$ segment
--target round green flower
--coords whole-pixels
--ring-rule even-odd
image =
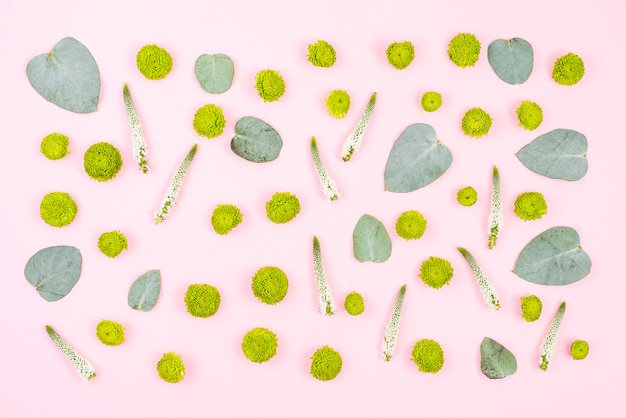
[[[468,186],[461,189],[457,192],[457,202],[464,206],[470,206],[474,205],[477,201],[477,192],[472,186]]]
[[[84,154],[84,168],[89,177],[100,182],[104,182],[110,180],[116,176],[120,170],[123,164],[120,152],[116,147],[109,143],[105,142],[99,142],[89,147]]]
[[[407,41],[398,43],[396,42],[390,44],[387,48],[386,53],[388,61],[393,67],[399,70],[403,69],[409,66],[415,57],[415,53],[413,44],[409,41]]]
[[[56,227],[63,227],[70,224],[73,221],[77,214],[78,208],[76,203],[68,193],[60,192],[51,192],[44,196],[40,204],[40,215],[43,221],[47,223],[48,225]]]
[[[422,237],[427,227],[427,221],[421,213],[415,210],[405,212],[400,215],[396,222],[395,228],[398,236],[406,240],[415,240]]]
[[[439,343],[433,340],[427,339],[423,339],[415,343],[412,352],[412,359],[416,364],[420,372],[429,373],[436,373],[444,366],[444,353]]]
[[[109,257],[114,258],[120,254],[124,250],[128,248],[128,243],[126,237],[119,231],[112,231],[101,234],[98,240],[98,247],[102,253]]]
[[[332,348],[326,345],[327,346],[322,347],[315,352],[311,358],[311,365],[310,372],[312,376],[321,381],[328,381],[333,379],[341,372],[342,366],[342,359],[339,353]]]
[[[220,293],[217,288],[208,284],[193,284],[188,287],[184,297],[184,300],[188,313],[195,317],[203,318],[207,318],[215,314],[218,310],[220,305],[221,299]]]
[[[67,136],[60,133],[51,133],[42,139],[40,146],[40,150],[43,155],[47,158],[51,160],[57,160],[62,158],[68,155],[69,139]]]
[[[364,300],[362,296],[357,292],[353,291],[346,296],[344,303],[344,307],[347,312],[351,315],[355,316],[359,315],[364,312],[365,307],[364,304]]]
[[[318,40],[317,42],[308,46],[308,61],[312,63],[314,66],[327,68],[332,67],[336,60],[336,52],[332,45],[327,42],[322,40]]]
[[[293,220],[300,211],[300,204],[298,198],[294,195],[288,192],[276,192],[266,204],[266,212],[268,219],[275,223],[282,224]]]
[[[243,216],[241,212],[237,206],[230,204],[225,205],[218,205],[214,210],[212,214],[211,221],[213,227],[216,233],[223,235],[227,234],[242,222]]]
[[[581,360],[586,358],[588,354],[589,350],[589,345],[587,341],[583,340],[575,340],[571,345],[570,351],[571,355],[574,360]]]
[[[430,258],[422,262],[420,269],[419,276],[425,284],[434,289],[438,289],[448,284],[453,276],[453,268],[448,260],[431,256]]]
[[[259,269],[252,278],[252,285],[251,285],[253,293],[261,302],[272,305],[276,304],[284,299],[288,290],[288,279],[285,273],[277,267],[271,266],[267,266]]]
[[[478,61],[481,48],[481,44],[476,37],[476,36],[470,33],[460,33],[451,40],[448,47],[448,55],[452,62],[462,68],[473,66]]]
[[[242,350],[245,356],[251,361],[257,363],[261,363],[266,362],[276,355],[277,348],[278,344],[276,335],[271,331],[269,329],[257,327],[249,331],[244,337],[242,343]]]
[[[143,46],[138,52],[136,58],[137,67],[142,74],[148,79],[153,80],[163,79],[171,72],[173,60],[168,51],[154,44]]]
[[[555,61],[553,70],[552,77],[558,84],[565,85],[573,85],[579,82],[582,78],[585,72],[584,63],[581,57],[571,52],[559,58]]]
[[[462,129],[466,135],[476,138],[478,138],[488,134],[492,124],[492,119],[490,115],[481,108],[475,107],[466,112],[462,120]]]
[[[337,119],[341,119],[346,116],[349,110],[351,102],[349,94],[344,90],[332,90],[326,100],[326,106],[328,111],[330,115]]]
[[[517,216],[525,221],[540,219],[543,215],[547,214],[547,204],[542,194],[538,192],[526,192],[519,195],[516,199],[514,205],[514,211]]]
[[[96,333],[97,337],[103,344],[111,346],[117,346],[121,344],[125,341],[124,333],[124,329],[121,324],[117,322],[108,320],[103,320],[96,326]]]
[[[214,104],[208,104],[203,106],[196,111],[193,122],[194,129],[198,135],[211,139],[221,135],[225,129],[226,121],[222,109],[218,106]]]
[[[533,322],[539,319],[542,311],[542,303],[540,299],[535,295],[529,295],[531,296],[522,297],[520,298],[521,302],[521,310],[523,319],[528,322]]]
[[[533,130],[537,128],[541,123],[543,119],[543,115],[541,107],[537,103],[527,100],[522,102],[518,108],[516,109],[516,113],[521,126],[528,130]]]
[[[424,110],[428,112],[433,112],[437,110],[441,107],[442,103],[442,97],[440,93],[432,91],[424,93],[421,99],[421,105]]]
[[[157,371],[160,377],[165,381],[171,383],[177,383],[184,379],[185,373],[185,366],[180,355],[173,352],[169,352],[164,354],[157,364]]]
[[[260,97],[266,102],[272,102],[281,98],[285,92],[286,87],[284,80],[277,70],[263,70],[256,74],[255,81],[256,79],[256,88]]]

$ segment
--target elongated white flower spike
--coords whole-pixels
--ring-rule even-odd
[[[325,276],[321,254],[321,251],[318,239],[315,235],[313,241],[313,252],[314,272],[319,294],[320,313],[327,315],[333,315],[337,310],[336,306],[333,299],[328,282]]]
[[[382,353],[385,361],[390,361],[391,358],[395,349],[396,342],[400,324],[400,320],[404,296],[406,291],[406,285],[403,285],[400,289],[396,297],[393,311],[389,322],[385,328],[385,334],[382,346]]]
[[[321,159],[317,145],[315,137],[312,137],[311,142],[311,152],[314,165],[321,184],[323,189],[324,195],[331,201],[337,200],[340,196],[340,193],[338,189],[334,180],[330,176],[326,168]]]
[[[564,314],[566,306],[566,302],[562,302],[556,313],[549,329],[543,341],[540,351],[540,355],[539,366],[542,370],[546,371],[549,365],[553,354],[557,339],[558,333]]]
[[[365,110],[350,136],[346,140],[340,157],[346,162],[349,161],[353,153],[357,151],[361,144],[362,140],[367,128],[375,106],[377,94],[375,91],[371,96]]]
[[[488,248],[491,249],[496,245],[496,241],[503,227],[503,213],[501,189],[499,172],[496,166],[493,167],[492,182],[492,186],[491,209],[488,222],[489,226],[488,230],[489,236]]]
[[[492,284],[487,279],[484,273],[473,256],[465,249],[461,247],[457,247],[458,250],[463,256],[469,265],[483,295],[485,301],[493,310],[500,310],[500,303],[498,299],[498,296]]]
[[[165,199],[156,213],[155,224],[157,224],[166,219],[166,218],[175,202],[183,183],[184,178],[195,155],[197,150],[197,144],[194,144],[180,165],[173,178],[167,191]]]
[[[54,343],[71,363],[84,381],[88,381],[96,376],[95,370],[91,363],[79,355],[72,346],[68,343],[50,326],[46,324],[46,331]]]
[[[147,153],[147,146],[144,137],[142,127],[135,109],[133,101],[127,84],[125,82],[123,89],[123,98],[131,130],[132,150],[133,155],[137,161],[140,169],[144,174],[148,173],[149,167],[146,157]]]

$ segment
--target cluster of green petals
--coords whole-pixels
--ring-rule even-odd
[[[413,44],[409,41],[402,42],[395,42],[390,44],[387,48],[386,53],[388,62],[395,68],[399,70],[404,69],[409,66],[415,57],[415,52]]]
[[[421,213],[415,210],[405,212],[400,215],[396,222],[395,228],[398,236],[406,240],[415,240],[422,237],[427,227],[427,221]]]
[[[154,44],[143,46],[138,52],[136,58],[137,67],[142,74],[148,79],[153,80],[157,80],[165,78],[170,72],[174,61],[168,51]]]
[[[266,102],[272,102],[281,98],[285,92],[286,86],[283,78],[278,71],[266,69],[257,73],[255,79],[256,83],[255,86],[260,97]]]
[[[514,211],[517,216],[524,221],[540,219],[543,215],[547,214],[548,207],[543,194],[539,192],[526,192],[519,194],[514,203]]]
[[[42,220],[50,226],[59,227],[63,227],[69,225],[75,218],[77,214],[78,208],[77,204],[69,194],[64,192],[51,192],[44,196],[40,204],[40,216]]]
[[[412,359],[418,367],[420,372],[429,373],[436,373],[444,366],[444,353],[439,343],[433,340],[427,339],[423,339],[415,343],[412,352]]]
[[[326,345],[318,349],[311,358],[311,363],[310,372],[313,377],[321,381],[328,381],[334,379],[341,371],[343,362],[341,355],[334,349]]]
[[[308,45],[308,61],[312,63],[314,66],[326,68],[332,67],[336,61],[336,52],[332,45],[328,42],[321,40],[316,41],[318,42]]]
[[[50,134],[43,138],[40,144],[40,150],[43,155],[47,158],[51,160],[57,160],[62,158],[69,154],[69,139],[66,135],[59,133],[54,132]]]
[[[539,319],[542,311],[542,303],[540,299],[535,295],[528,295],[530,296],[521,297],[521,309],[522,317],[525,321],[529,322],[533,322]]]
[[[520,124],[524,129],[531,130],[535,129],[542,123],[543,119],[543,113],[541,107],[536,103],[528,100],[524,100],[516,110],[516,113]]]
[[[100,182],[105,182],[112,179],[117,175],[121,168],[123,163],[120,151],[112,144],[105,142],[99,142],[92,145],[85,151],[84,158],[84,169],[89,177]]]
[[[574,360],[581,360],[586,358],[589,352],[589,345],[587,341],[583,340],[576,340],[571,343],[570,351],[571,355]]]
[[[481,48],[481,44],[476,37],[476,36],[470,33],[460,33],[451,40],[448,47],[448,55],[453,63],[462,68],[473,66],[478,61]]]
[[[185,373],[185,366],[180,355],[173,352],[169,352],[164,354],[157,364],[157,371],[159,376],[165,381],[169,383],[177,383],[184,379]]]
[[[218,205],[214,210],[211,217],[211,223],[216,233],[223,235],[227,234],[242,222],[243,216],[241,212],[237,206],[230,204]]]
[[[107,320],[103,320],[97,324],[96,329],[96,335],[99,340],[104,344],[110,346],[117,346],[121,344],[125,341],[124,329],[122,325],[115,321]]]
[[[128,243],[127,239],[124,234],[117,230],[115,231],[111,231],[101,234],[98,240],[98,247],[101,252],[110,258],[114,258],[118,256],[122,251],[128,249]]]
[[[347,313],[354,316],[359,315],[363,313],[365,308],[364,301],[362,295],[355,291],[353,291],[346,296],[344,303],[344,307]]]
[[[434,91],[425,92],[422,96],[421,101],[421,105],[424,110],[428,112],[433,112],[439,109],[442,105],[442,95],[439,93]]]
[[[457,191],[457,202],[463,206],[470,206],[474,205],[477,201],[477,192],[472,186],[468,186],[461,189]]]
[[[221,301],[221,296],[219,290],[214,286],[207,284],[193,284],[188,287],[184,297],[184,302],[187,308],[187,312],[194,317],[207,318],[215,314],[219,309]]]
[[[288,192],[276,192],[269,201],[266,202],[266,214],[269,220],[278,224],[283,224],[293,220],[300,211],[300,203],[298,197]]]
[[[278,343],[276,335],[270,329],[257,327],[246,333],[243,339],[241,347],[244,355],[252,362],[258,363],[262,363],[266,362],[276,355]]]
[[[420,269],[419,276],[425,284],[434,289],[439,289],[445,285],[449,284],[450,281],[453,276],[453,269],[449,261],[445,259],[437,257],[430,257],[430,258],[422,262]]]
[[[337,119],[341,119],[346,116],[350,108],[351,103],[349,95],[346,90],[334,90],[330,92],[330,93],[325,102],[326,103],[326,107],[330,115]]]
[[[253,293],[261,302],[272,305],[276,304],[283,300],[288,291],[288,279],[285,273],[277,267],[273,266],[267,266],[259,269],[252,278],[252,285],[251,285]]]
[[[478,138],[488,134],[492,124],[492,118],[488,113],[479,107],[475,107],[466,112],[462,120],[462,129],[465,134],[474,138]]]
[[[555,61],[553,69],[552,77],[559,85],[573,85],[578,83],[582,78],[585,72],[584,62],[580,56],[570,52],[565,55],[560,57]]]
[[[198,135],[211,139],[221,135],[223,133],[226,123],[222,108],[214,104],[208,104],[199,108],[194,115],[193,125],[194,129]]]

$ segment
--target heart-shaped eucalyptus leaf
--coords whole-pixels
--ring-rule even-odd
[[[161,275],[159,270],[151,270],[138,278],[132,285],[129,291],[128,298],[128,303],[130,307],[136,310],[140,310],[146,312],[151,310],[156,304],[160,295],[161,285]]]
[[[534,58],[533,49],[530,43],[523,39],[519,38],[513,38],[509,40],[499,39],[492,42],[488,48],[488,60],[492,68],[498,77],[505,82],[512,85],[524,83],[529,77],[532,71]]]
[[[385,261],[391,256],[392,246],[391,240],[383,224],[371,215],[364,214],[358,221],[353,232],[353,250],[355,258],[361,262],[372,261],[376,263],[380,263]]]
[[[209,93],[216,94],[220,94],[225,92],[231,88],[234,75],[234,64],[230,57],[224,54],[202,54],[196,60],[194,68],[195,75],[203,90]]]
[[[80,277],[82,262],[82,256],[77,248],[70,246],[54,246],[42,249],[32,256],[28,261],[25,267],[24,273],[27,280],[39,293],[46,301],[56,301],[61,299],[67,295],[75,285]]]
[[[231,149],[237,155],[251,162],[260,163],[272,161],[276,159],[279,155],[283,145],[281,137],[275,129],[265,122],[255,117],[247,116],[238,120],[235,126],[235,135],[231,141]]]

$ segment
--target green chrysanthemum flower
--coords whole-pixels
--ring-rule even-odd
[[[395,228],[398,236],[406,240],[415,240],[422,237],[427,227],[427,222],[423,215],[419,212],[414,210],[404,212],[400,215],[396,222]]]
[[[436,257],[430,257],[430,258],[422,262],[420,269],[419,276],[425,284],[434,289],[439,289],[445,285],[449,284],[450,281],[453,276],[453,268],[448,260]]]
[[[470,206],[474,205],[477,201],[477,192],[472,186],[468,186],[461,189],[457,192],[457,202],[464,206]]]
[[[466,112],[462,120],[462,129],[465,134],[474,138],[478,138],[488,134],[492,124],[492,118],[487,112],[480,108],[474,107]]]
[[[246,358],[255,363],[263,363],[268,361],[276,355],[278,343],[276,335],[268,329],[259,327],[251,330],[244,336],[242,343],[242,350]]]
[[[142,74],[148,79],[153,80],[157,80],[165,78],[171,71],[173,62],[172,58],[168,51],[154,44],[143,46],[138,52],[136,58],[137,67]]]
[[[208,104],[203,106],[197,110],[194,116],[193,125],[194,129],[198,135],[211,139],[221,135],[223,132],[226,124],[226,120],[220,107],[214,104]]]
[[[328,111],[330,115],[337,119],[341,119],[346,116],[350,108],[350,97],[346,90],[332,90],[326,100],[326,106]]]
[[[255,78],[256,82],[255,86],[260,97],[266,102],[272,102],[281,98],[285,92],[286,87],[284,80],[277,70],[263,70],[258,73]]]
[[[315,66],[319,67],[328,68],[333,66],[336,60],[336,52],[332,45],[325,41],[321,40],[315,43],[308,46],[308,55],[307,59]]]
[[[522,102],[516,110],[516,112],[520,125],[524,128],[528,130],[534,130],[541,124],[543,119],[543,115],[541,107],[537,103],[527,100]]]
[[[516,199],[514,205],[514,211],[517,216],[525,221],[541,219],[540,218],[547,213],[548,206],[542,193],[536,192],[526,192],[519,195]]]
[[[294,219],[300,212],[300,206],[299,199],[294,195],[288,192],[276,192],[266,204],[266,212],[268,219],[275,223],[282,224],[286,223]]]
[[[359,315],[364,312],[365,306],[363,297],[357,292],[353,291],[346,296],[344,303],[344,307],[347,312],[351,315],[355,316]]]
[[[283,300],[287,293],[288,289],[288,279],[285,273],[277,267],[271,266],[267,266],[259,269],[252,278],[252,290],[254,295],[262,302],[268,304],[273,305]]]
[[[104,344],[110,346],[117,346],[121,344],[125,341],[124,330],[123,326],[115,321],[107,320],[103,320],[96,326],[96,334],[98,339]]]
[[[169,352],[164,354],[157,364],[157,371],[160,377],[165,381],[169,383],[177,383],[184,379],[185,373],[185,366],[180,355],[173,352]]]
[[[412,352],[412,359],[418,367],[420,372],[429,373],[436,373],[444,366],[444,353],[439,343],[433,340],[427,339],[423,339],[415,343]]]
[[[540,299],[535,295],[531,295],[526,297],[521,297],[521,313],[524,320],[528,322],[533,322],[539,319],[542,311],[542,303]]]
[[[218,310],[220,306],[221,298],[219,290],[213,286],[206,284],[193,284],[188,287],[184,297],[184,300],[188,313],[195,317],[203,318],[207,318],[215,314]]]
[[[441,107],[442,103],[442,97],[440,93],[432,91],[424,93],[421,99],[421,105],[424,110],[428,112],[433,112],[437,110]]]
[[[89,147],[84,154],[84,170],[91,178],[100,182],[105,182],[114,178],[120,170],[123,164],[120,152],[116,147],[109,143],[105,142],[99,142]]]
[[[77,214],[78,208],[76,203],[68,193],[60,192],[53,192],[45,195],[40,204],[40,215],[42,220],[51,226],[58,227],[63,227],[70,224],[73,221]]]
[[[556,60],[553,69],[552,77],[558,84],[565,85],[573,85],[579,82],[582,78],[585,72],[584,62],[580,56],[570,52]]]
[[[51,133],[42,139],[40,146],[40,150],[43,155],[47,158],[51,160],[57,160],[62,158],[69,154],[69,139],[67,136],[60,133]]]
[[[571,345],[570,349],[571,355],[574,360],[582,360],[586,358],[589,352],[589,345],[587,341],[583,340],[575,340]]]
[[[448,55],[452,62],[462,68],[473,66],[478,61],[481,48],[481,44],[478,40],[475,35],[468,33],[462,33],[455,36],[450,42],[448,48]]]
[[[102,253],[109,257],[114,258],[120,254],[124,250],[128,248],[128,243],[126,238],[124,234],[119,231],[109,231],[101,234],[98,240],[98,247]]]
[[[409,66],[413,60],[415,56],[414,46],[410,41],[400,42],[401,43],[394,42],[389,45],[386,51],[387,58],[389,63],[395,68],[399,70],[403,69]]]
[[[310,372],[312,376],[321,381],[328,381],[334,379],[341,372],[342,366],[342,358],[340,354],[332,348],[328,346],[324,346],[315,352],[312,357]]]
[[[226,235],[233,229],[242,223],[243,215],[237,206],[230,204],[226,205],[218,205],[212,213],[211,222],[215,232],[221,235]]]

